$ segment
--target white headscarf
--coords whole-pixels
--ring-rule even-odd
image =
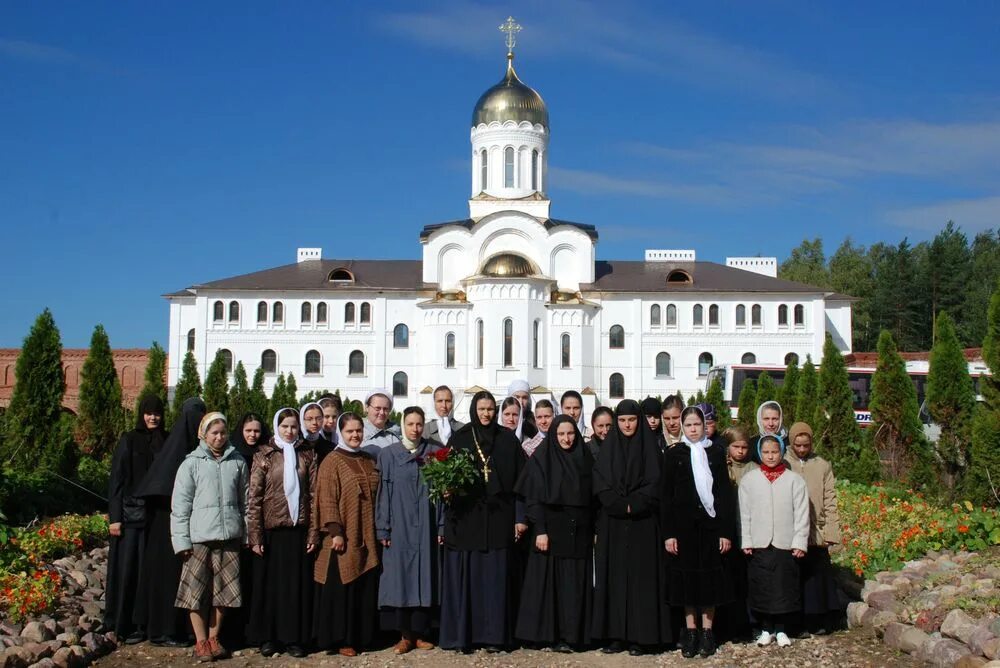
[[[756,415],[758,431],[761,436],[766,435],[771,435],[771,432],[766,432],[763,426],[762,413],[765,408],[776,409],[779,413],[779,430],[773,434],[783,438],[787,435],[783,423],[783,410],[781,406],[777,401],[772,400],[762,403],[757,410]]]
[[[392,411],[393,403],[392,394],[387,390],[383,388],[376,388],[367,393],[364,403],[366,409],[369,404],[371,398],[377,395],[385,396],[389,402],[389,410]]]
[[[682,436],[681,440],[689,446],[692,470],[697,492],[702,505],[708,515],[713,518],[717,515],[714,506],[713,484],[714,480],[711,472],[706,451],[712,444],[703,431],[701,440],[693,443],[683,431],[682,425]],[[696,411],[702,420],[703,428],[705,422],[704,413],[695,406],[685,408],[682,415],[690,410]]]
[[[319,430],[314,434],[309,434],[306,429],[304,420],[306,411],[311,408],[314,407],[318,408],[322,414],[323,410],[322,406],[316,402],[310,402],[303,405],[299,411],[299,418],[301,435],[306,440],[310,442],[318,440],[323,432],[322,425],[321,425]]]
[[[360,445],[358,448],[352,448],[346,444],[342,430],[342,425],[345,417],[350,416],[362,421],[363,425],[363,420],[352,412],[346,411],[338,417],[336,427],[336,435],[337,437],[335,449],[342,450],[353,453],[360,452],[362,449]]]
[[[522,439],[524,408],[518,399],[512,395],[510,395],[499,403],[499,409],[497,413],[497,424],[504,427],[502,415],[504,410],[503,405],[507,399],[514,399],[519,410],[518,417],[518,422],[515,430],[514,431],[518,442],[520,443]]]
[[[283,408],[275,413],[272,421],[274,442],[281,448],[283,455],[283,489],[292,523],[297,524],[299,512],[300,489],[297,466],[297,455],[295,447],[296,441],[290,443],[283,440],[280,435],[279,428],[279,416],[286,411],[296,412],[294,408]]]

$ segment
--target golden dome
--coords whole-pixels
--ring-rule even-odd
[[[530,276],[538,273],[532,262],[522,256],[512,253],[501,253],[490,258],[484,265],[481,272],[484,276],[499,277],[519,277]]]
[[[503,122],[509,120],[517,122],[527,121],[533,124],[540,124],[548,129],[549,123],[547,108],[539,93],[521,82],[513,67],[513,54],[508,54],[507,70],[503,79],[484,93],[476,103],[472,118],[472,126],[476,127],[480,124],[488,124],[494,121]]]

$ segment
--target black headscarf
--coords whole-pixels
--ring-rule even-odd
[[[260,416],[252,412],[248,412],[236,423],[230,434],[230,441],[236,449],[248,462],[252,461],[255,452],[258,446],[266,444],[270,441],[271,435],[269,427],[266,421]],[[256,445],[252,446],[247,443],[244,437],[243,432],[245,424],[250,421],[258,421],[261,425],[261,433]]]
[[[488,455],[492,452],[493,447],[496,437],[500,430],[506,428],[498,424],[495,419],[490,421],[486,426],[482,424],[477,414],[477,405],[482,399],[487,399],[493,402],[495,406],[497,402],[494,396],[489,391],[481,390],[474,395],[471,403],[470,412],[470,420],[469,424],[475,438],[483,452]]]
[[[498,424],[494,419],[484,426],[477,417],[476,407],[480,401],[485,399],[495,403],[495,398],[490,392],[483,390],[473,396],[470,411],[470,421],[453,434],[448,446],[467,451],[473,459],[477,470],[481,470],[483,463],[478,451],[489,461],[492,472],[485,484],[487,495],[511,493],[519,477],[525,455],[513,431]]]
[[[602,445],[594,468],[595,472],[594,490],[598,494],[603,487],[610,488],[623,497],[657,482],[659,478],[659,454],[653,433],[648,427],[644,427],[645,418],[638,402],[631,400],[622,400],[615,410],[615,420],[609,433]],[[632,436],[626,437],[618,427],[617,417],[635,415],[638,420],[637,429]]]
[[[168,497],[172,495],[176,473],[185,456],[199,445],[198,427],[207,410],[204,402],[199,397],[191,397],[184,402],[173,429],[164,444],[160,454],[154,461],[143,481],[134,495],[138,497],[164,496]]]
[[[155,456],[161,449],[168,435],[163,424],[164,414],[164,403],[157,395],[146,395],[142,400],[137,408],[136,425],[133,431],[127,433],[125,437],[133,448],[144,446]],[[145,414],[158,414],[161,418],[160,425],[154,429],[147,428],[144,418]]]
[[[592,490],[592,472],[594,461],[573,418],[568,415],[560,415],[553,420],[545,438],[528,461],[515,487],[515,492],[526,498],[552,505],[589,506]],[[563,423],[572,425],[575,433],[574,445],[567,451],[559,445],[556,435],[558,427]]]
[[[654,397],[649,396],[641,402],[641,410],[644,416],[654,416],[661,419],[662,407],[660,400]],[[648,421],[644,421],[648,429]]]

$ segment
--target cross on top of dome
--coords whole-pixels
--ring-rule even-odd
[[[512,55],[516,42],[516,34],[522,30],[522,26],[517,23],[512,16],[509,16],[506,21],[499,26],[499,31],[506,33],[505,43],[508,48],[508,55]]]

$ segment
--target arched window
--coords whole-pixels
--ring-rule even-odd
[[[623,349],[625,339],[623,326],[617,325],[613,325],[609,331],[609,347],[612,349]]]
[[[533,337],[532,341],[533,359],[533,368],[540,368],[540,322],[537,318],[533,323]]]
[[[653,304],[650,309],[650,321],[651,327],[660,327],[661,323],[661,307],[657,304]]]
[[[536,191],[539,190],[538,174],[539,170],[539,153],[537,149],[532,151],[531,158],[531,188]]]
[[[513,147],[507,147],[504,152],[504,186],[507,188],[514,188],[514,160],[515,152]]]
[[[477,328],[476,335],[477,339],[476,350],[476,364],[477,368],[482,368],[484,364],[484,323],[481,319],[477,321]]]
[[[736,306],[735,315],[735,323],[737,327],[746,327],[746,306],[741,304]]]
[[[233,369],[233,355],[231,351],[227,349],[220,349],[220,353],[224,363],[225,372],[228,374],[232,373]]]
[[[804,325],[804,308],[802,304],[794,306],[794,325],[799,326]]]
[[[762,326],[762,307],[758,304],[754,304],[751,309],[751,325],[757,327]]]
[[[707,352],[703,352],[698,359],[698,372],[700,377],[704,377],[707,376],[713,364],[713,356]]]
[[[394,374],[392,384],[392,393],[394,397],[403,397],[408,395],[408,378],[405,372],[400,371]]]
[[[622,374],[618,373],[613,373],[609,378],[609,392],[610,398],[617,399],[624,398],[625,394],[624,381]]]
[[[747,352],[742,355],[741,360],[741,364],[756,364],[756,357],[754,353]]]
[[[353,350],[349,356],[349,375],[358,376],[363,376],[365,373],[365,357],[363,352],[359,350]]]
[[[786,366],[793,363],[798,366],[799,361],[799,357],[795,352],[790,352],[785,356],[784,361]]]
[[[481,153],[480,162],[480,191],[485,191],[488,187],[488,151],[484,149]]]
[[[349,302],[345,304],[344,313],[344,318],[345,324],[354,324],[355,320],[355,306],[353,302]]]
[[[266,324],[268,317],[268,304],[264,301],[260,301],[257,305],[257,324]]]
[[[455,348],[455,335],[453,332],[449,332],[446,336],[446,357],[445,364],[446,368],[455,368],[455,357],[456,353]]]
[[[409,334],[407,325],[400,323],[395,326],[393,333],[393,348],[409,348]]]
[[[693,282],[692,276],[686,271],[679,269],[675,269],[668,274],[667,281],[669,283],[677,283],[684,284]]]
[[[503,367],[513,367],[513,324],[512,319],[506,318],[503,322]]]
[[[232,301],[229,303],[228,314],[228,319],[230,323],[238,323],[240,318],[240,309],[238,301]]]
[[[345,268],[336,268],[329,273],[328,280],[332,282],[354,282],[354,274]]]
[[[283,302],[278,301],[273,304],[272,309],[272,323],[283,323]]]
[[[693,308],[693,322],[694,326],[703,326],[703,306],[699,304],[695,304]]]
[[[709,326],[719,326],[719,308],[717,304],[712,304],[709,308]]]
[[[371,305],[367,302],[362,302],[360,309],[360,324],[371,324]]]
[[[305,372],[307,375],[314,374],[321,374],[321,357],[319,352],[315,350],[310,350],[306,353],[305,360]]]
[[[301,323],[306,324],[311,323],[312,317],[312,307],[311,303],[307,302],[303,302],[301,309]]]
[[[195,347],[195,329],[193,328],[188,331],[187,336],[187,351],[193,352]]]
[[[675,304],[668,304],[666,308],[666,325],[669,327],[677,327],[677,312]]]
[[[671,374],[671,356],[666,352],[661,352],[656,355],[655,362],[655,373],[657,377],[669,377]]]
[[[213,322],[223,322],[225,313],[224,314],[225,308],[223,301],[215,301],[213,307]]]
[[[266,374],[273,374],[277,372],[277,360],[275,351],[271,349],[267,349],[262,352],[261,357],[261,367]]]
[[[327,314],[328,308],[326,302],[318,302],[316,309],[316,320],[318,324],[327,324]]]
[[[788,326],[788,308],[786,304],[781,304],[778,308],[778,326]]]
[[[561,335],[561,368],[566,369],[571,368],[571,337],[567,332]]]

